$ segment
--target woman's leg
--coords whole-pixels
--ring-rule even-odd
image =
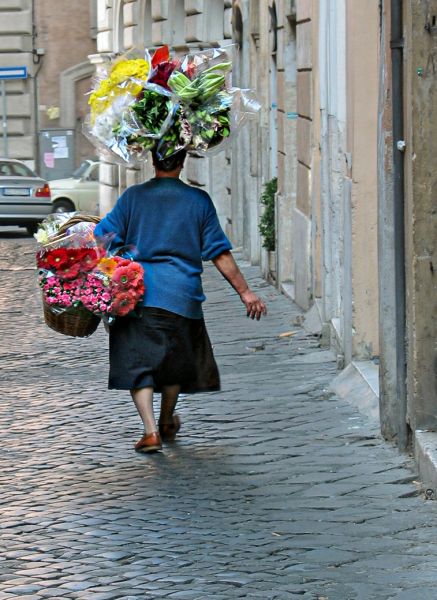
[[[178,400],[180,389],[180,385],[174,385],[170,386],[164,386],[162,392],[161,406],[159,422],[159,429],[162,439],[167,442],[171,442],[175,440],[176,435],[180,429],[181,423],[180,418],[174,412]]]
[[[135,404],[136,408],[143,423],[145,432],[149,434],[157,431],[157,426],[153,409],[153,394],[154,390],[153,387],[144,387],[142,388],[130,390],[131,395]]]
[[[159,421],[160,425],[173,425],[173,417],[174,411],[178,401],[180,390],[181,385],[171,385],[169,386],[163,386],[162,393],[160,414]]]

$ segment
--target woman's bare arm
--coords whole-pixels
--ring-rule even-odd
[[[260,320],[261,316],[267,314],[267,310],[265,304],[249,287],[245,279],[237,265],[230,251],[225,251],[212,260],[215,266],[223,276],[237,292],[246,307],[248,318]]]

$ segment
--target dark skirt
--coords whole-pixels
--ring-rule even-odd
[[[128,316],[116,319],[109,330],[110,367],[108,389],[135,389],[152,386],[155,392],[162,392],[162,386],[180,384],[182,393],[193,393],[220,390],[220,377],[205,324],[204,319],[190,319],[159,308],[143,307],[135,313]]]

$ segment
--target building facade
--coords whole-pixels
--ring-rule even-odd
[[[74,138],[72,167],[95,151],[82,134],[82,123],[87,111],[87,101],[86,94],[90,88],[94,69],[87,57],[96,50],[96,1],[90,0],[80,4],[62,0],[53,3],[47,0],[5,0],[1,2],[0,37],[0,67],[26,66],[28,78],[20,80],[10,80],[6,83],[7,107],[7,152],[10,157],[23,159],[40,171],[44,168],[44,152],[40,147],[42,130],[71,130]],[[5,136],[2,130],[1,153],[5,153]]]
[[[33,29],[34,14],[31,0],[5,0],[1,5],[0,32],[0,67],[26,67],[28,76],[26,79],[13,79],[5,81],[6,101],[1,97],[2,116],[7,125],[1,129],[0,148],[0,154],[15,158],[20,158],[28,161],[33,167],[35,163],[37,136],[36,137],[35,105],[36,75],[38,59],[36,52],[36,41]],[[6,111],[2,110],[6,103]]]
[[[246,255],[261,264],[266,276],[271,269],[267,255],[254,236],[260,185],[277,175],[275,272],[277,285],[307,311],[306,325],[335,351],[341,371],[332,388],[381,418],[382,433],[406,450],[418,429],[435,430],[437,426],[437,357],[435,252],[436,234],[436,176],[431,164],[435,152],[436,126],[435,75],[437,32],[437,3],[419,0],[398,0],[349,2],[345,0],[304,0],[258,3],[234,1],[234,9],[240,16],[242,47],[246,66],[263,104],[259,127],[249,133],[250,158],[242,149],[232,155],[232,169],[247,181],[256,170],[258,194],[245,182],[249,194],[232,194],[232,214],[243,214],[246,224],[240,238]]]

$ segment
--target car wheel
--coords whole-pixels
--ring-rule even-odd
[[[56,213],[73,212],[75,211],[75,207],[74,205],[70,200],[66,199],[58,199],[60,200],[56,200],[53,204],[53,212]]]

